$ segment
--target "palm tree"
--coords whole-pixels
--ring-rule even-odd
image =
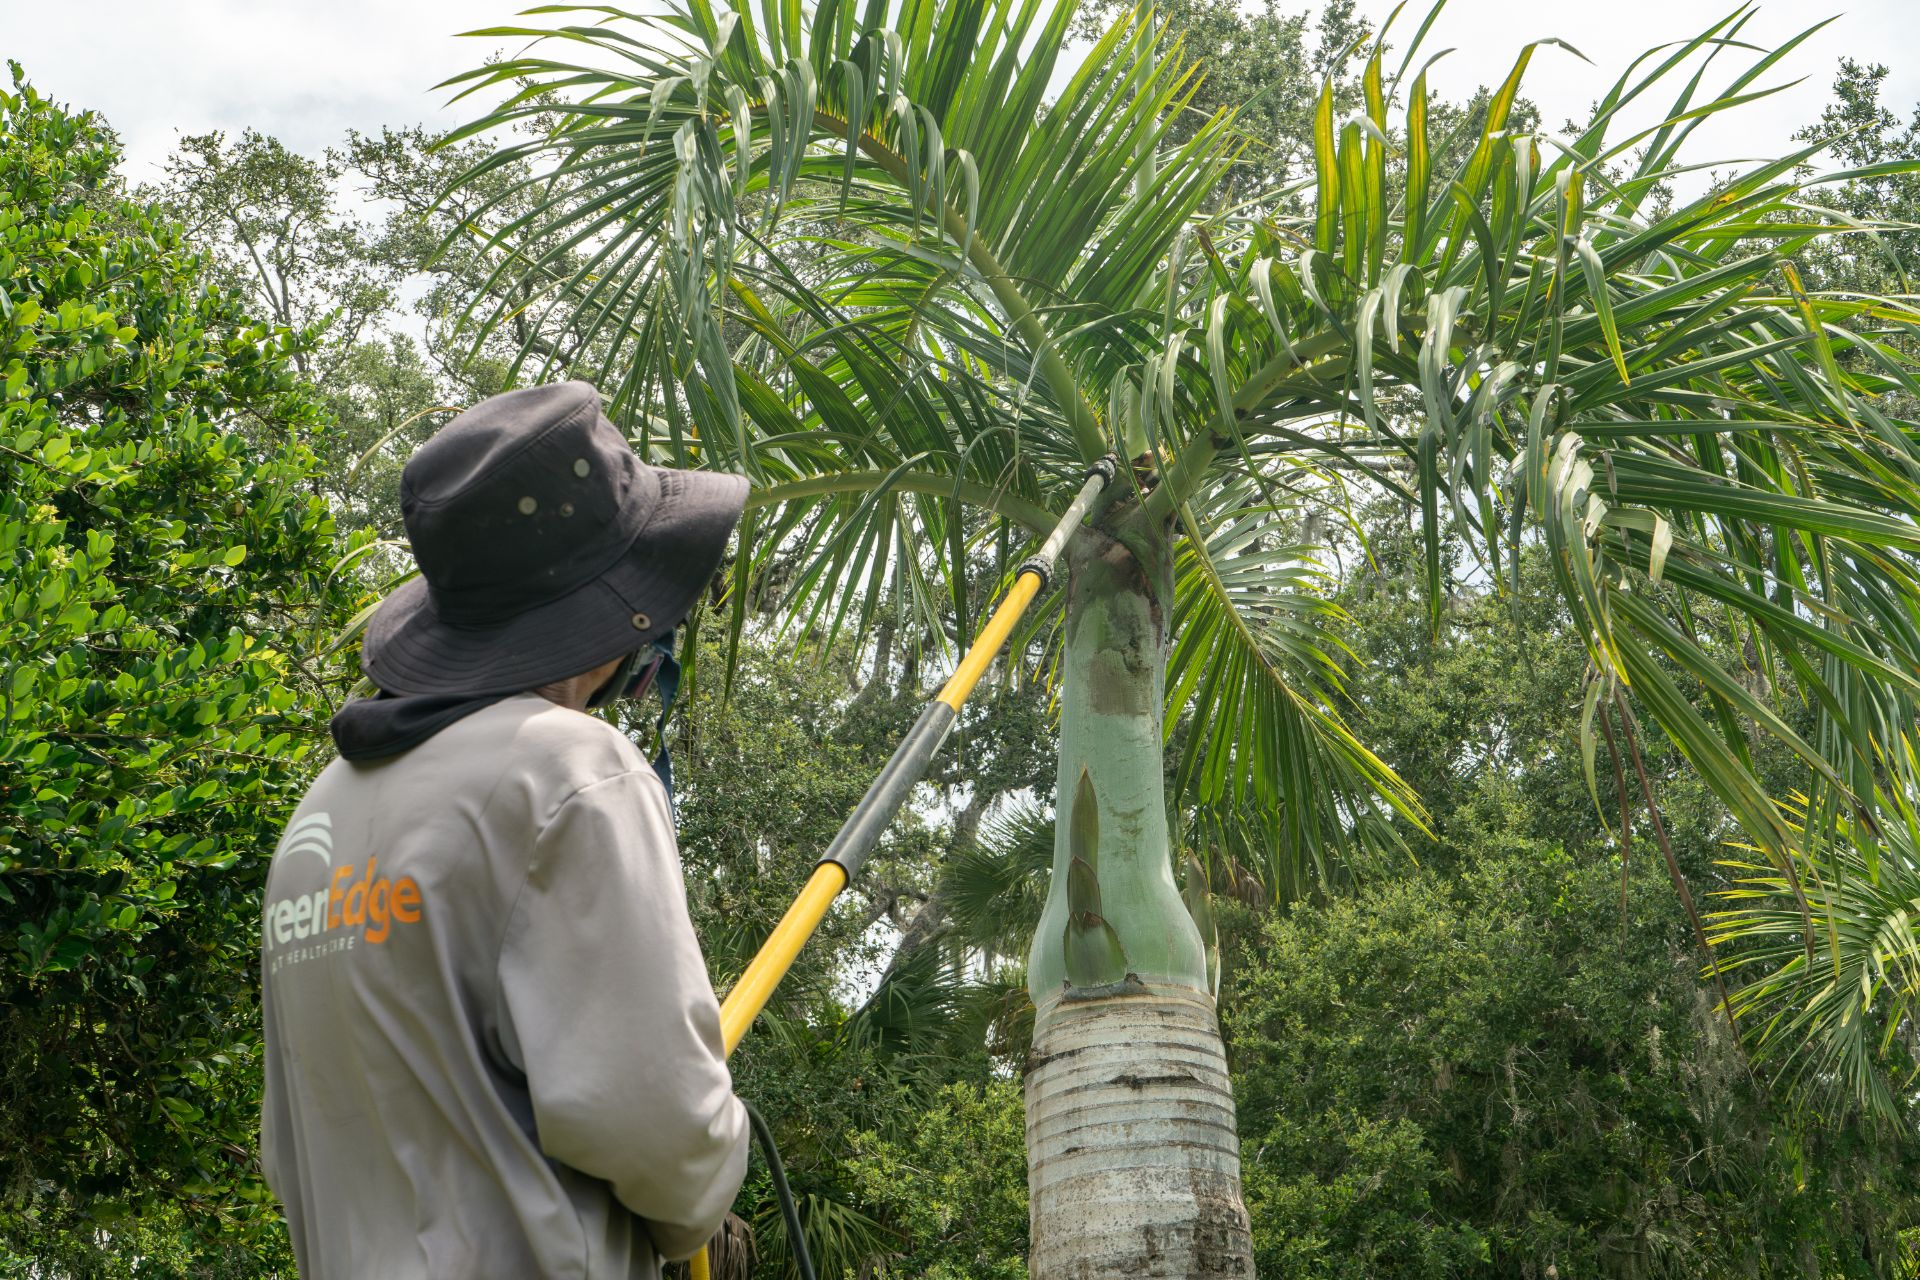
[[[1422,526],[1437,618],[1443,523],[1464,531],[1496,581],[1539,539],[1592,658],[1587,716],[1636,740],[1640,716],[1669,736],[1787,882],[1818,853],[1753,774],[1748,732],[1773,733],[1805,764],[1813,813],[1871,825],[1884,790],[1911,786],[1905,743],[1920,682],[1914,437],[1878,397],[1915,384],[1883,336],[1920,318],[1887,300],[1809,294],[1792,256],[1842,225],[1812,204],[1804,150],[1671,201],[1680,145],[1701,120],[1767,92],[1754,86],[1795,43],[1752,57],[1717,95],[1701,90],[1713,62],[1740,51],[1745,12],[1636,61],[1569,140],[1508,128],[1532,45],[1465,133],[1430,138],[1427,68],[1371,50],[1361,113],[1341,122],[1323,93],[1310,183],[1229,208],[1218,197],[1246,141],[1224,113],[1175,129],[1204,69],[1147,11],[1117,22],[1075,66],[1067,56],[1072,0],[850,0],[806,10],[795,0],[678,0],[653,16],[579,7],[580,24],[485,30],[534,44],[455,83],[510,96],[460,137],[517,128],[469,178],[529,164],[533,212],[466,227],[497,270],[471,316],[480,335],[534,316],[544,366],[597,380],[660,457],[746,473],[757,485],[736,568],[735,629],[756,570],[783,557],[790,615],[829,632],[866,623],[885,597],[965,634],[968,572],[985,560],[1002,573],[1097,458],[1116,452],[1132,463],[1072,547],[1051,607],[1061,735],[1052,884],[1027,965],[1037,1019],[1026,1078],[1035,1275],[1250,1275],[1232,1104],[1200,932],[1174,883],[1166,779],[1182,806],[1261,816],[1273,865],[1309,866],[1380,845],[1395,812],[1418,820],[1417,802],[1339,721],[1337,643],[1302,576],[1301,512],[1340,512],[1349,496],[1397,495]],[[1674,98],[1653,128],[1616,139],[1620,115],[1672,81]],[[1813,731],[1797,731],[1782,708],[1806,699]],[[1729,652],[1780,676],[1756,682]]]

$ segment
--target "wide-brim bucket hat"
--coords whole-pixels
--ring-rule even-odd
[[[604,412],[596,389],[581,381],[511,391],[489,398],[453,419],[416,452],[402,473],[401,511],[421,574],[390,593],[370,619],[362,645],[362,668],[377,687],[393,695],[517,693],[586,672],[666,636],[694,607],[720,565],[749,489],[743,476],[651,466],[641,460]]]

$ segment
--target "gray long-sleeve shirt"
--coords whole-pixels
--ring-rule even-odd
[[[263,929],[266,1072],[261,1162],[285,1208],[296,1255],[306,1280],[658,1276],[660,1259],[688,1256],[716,1231],[745,1174],[747,1125],[723,1058],[716,1003],[689,919],[667,797],[635,747],[609,725],[528,693],[469,715],[402,756],[370,765],[337,760],[324,769],[289,823],[269,873]]]

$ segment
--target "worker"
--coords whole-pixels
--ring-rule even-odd
[[[667,786],[625,734],[587,710],[646,692],[672,672],[671,637],[714,576],[747,494],[741,477],[653,467],[637,457],[588,384],[572,382],[498,394],[454,418],[412,456],[401,477],[401,512],[420,575],[388,595],[367,624],[361,665],[379,694],[344,706],[331,725],[340,756],[324,768],[292,816],[268,874],[262,940],[265,1063],[261,1164],[284,1206],[300,1274],[308,1280],[417,1280],[552,1277],[650,1277],[709,1242],[745,1175],[748,1122],[725,1063],[717,1005],[689,917]]]

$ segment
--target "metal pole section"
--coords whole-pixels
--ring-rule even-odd
[[[1057,559],[1099,495],[1118,473],[1118,460],[1110,454],[1090,467],[1085,482],[1037,553],[1017,567],[1015,583],[968,650],[935,700],[929,703],[831,843],[809,881],[721,1005],[723,1040],[729,1053],[739,1043],[838,894],[858,872],[950,731],[959,710],[1030,603],[1049,581]]]

